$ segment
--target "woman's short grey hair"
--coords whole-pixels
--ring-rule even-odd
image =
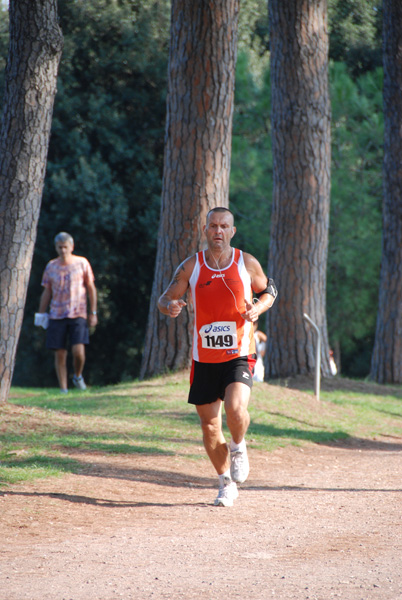
[[[55,245],[59,242],[64,243],[68,242],[73,245],[74,245],[74,241],[72,236],[69,233],[65,232],[60,232],[55,236],[54,241]]]

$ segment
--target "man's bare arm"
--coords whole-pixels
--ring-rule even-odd
[[[175,318],[179,315],[186,303],[186,302],[180,298],[185,294],[188,288],[191,275],[195,262],[195,258],[194,256],[187,259],[177,268],[171,281],[168,287],[160,297],[158,301],[158,308],[160,312],[171,317]]]
[[[93,281],[89,281],[86,286],[88,295],[90,308],[90,312],[88,316],[88,322],[91,327],[95,327],[98,323],[98,319],[97,314],[92,314],[97,312],[97,291],[95,285]]]
[[[39,310],[38,308],[39,313],[45,313],[49,305],[50,301],[52,297],[52,292],[50,288],[45,286],[41,295],[39,305]]]
[[[257,296],[257,301],[253,304],[246,302],[246,311],[244,315],[244,318],[253,322],[257,320],[259,316],[268,310],[273,304],[275,300],[275,295],[265,291],[269,286],[269,281],[262,268],[258,260],[250,254],[243,253],[246,268],[250,276],[251,280],[252,290]]]

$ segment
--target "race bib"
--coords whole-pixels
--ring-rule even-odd
[[[202,342],[202,347],[210,349],[237,349],[237,337],[236,322],[214,322],[214,323],[203,325],[199,332]]]

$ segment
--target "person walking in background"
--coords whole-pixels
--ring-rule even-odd
[[[266,277],[259,262],[251,255],[231,247],[231,240],[236,231],[233,214],[227,208],[218,207],[209,211],[204,229],[208,249],[188,258],[177,268],[171,283],[158,300],[159,312],[176,319],[187,304],[181,298],[190,287],[194,308],[193,358],[190,381],[189,403],[196,405],[202,429],[205,449],[219,477],[219,492],[214,504],[218,506],[231,506],[238,495],[237,483],[243,483],[248,478],[249,466],[245,437],[250,421],[248,406],[253,379],[253,370],[256,359],[253,325],[260,315],[272,306],[277,293],[273,280]],[[222,407],[224,403],[227,425],[231,434],[229,449],[222,431]],[[258,298],[254,304],[253,294]]]
[[[333,349],[330,349],[329,354],[329,359],[331,374],[334,376],[336,376],[338,372],[338,369],[335,361]]]
[[[265,371],[264,364],[263,360],[265,355],[267,337],[265,333],[259,330],[257,322],[254,322],[254,336],[256,348],[256,354],[257,358],[253,377],[254,381],[260,382],[264,382],[264,375]]]
[[[61,232],[56,235],[54,242],[58,257],[50,261],[45,268],[42,279],[42,285],[44,289],[40,298],[39,311],[35,316],[35,323],[47,328],[46,347],[55,351],[55,368],[61,392],[68,393],[67,374],[67,366],[68,344],[70,344],[73,358],[73,383],[79,390],[86,390],[86,385],[82,374],[85,362],[85,346],[89,344],[89,327],[97,326],[97,295],[92,268],[87,259],[73,254],[74,246],[74,241],[71,235],[65,232]],[[88,298],[90,311],[87,315],[87,306]],[[47,311],[50,303],[49,314]]]

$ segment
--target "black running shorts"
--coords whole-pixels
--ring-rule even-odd
[[[71,346],[78,344],[89,344],[89,332],[86,318],[77,317],[79,318],[50,319],[46,338],[46,347],[53,350],[62,349],[68,349],[68,344]]]
[[[230,384],[236,382],[241,382],[251,388],[253,384],[253,379],[254,367],[256,360],[256,354],[240,357],[221,363],[201,363],[193,360],[190,378],[190,388],[188,402],[195,405],[200,405],[212,403],[219,399],[224,399],[226,387]]]

